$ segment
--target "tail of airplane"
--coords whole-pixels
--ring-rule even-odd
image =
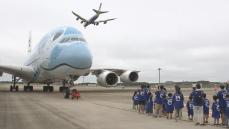
[[[31,39],[32,41],[31,36],[31,32],[30,30],[29,34],[28,47],[28,51],[26,52],[31,53],[32,47],[31,49],[32,45],[31,47],[32,43],[31,45],[32,42]]]
[[[94,9],[93,10],[95,13],[99,15],[100,14],[104,13],[108,13],[110,11],[101,11],[102,4],[101,2],[98,10]]]

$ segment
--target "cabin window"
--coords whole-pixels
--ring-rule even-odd
[[[58,33],[57,31],[53,37],[53,41],[54,41],[60,37],[63,33],[63,31],[59,31]]]

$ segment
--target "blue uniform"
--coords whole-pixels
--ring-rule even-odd
[[[218,101],[214,101],[216,102],[213,102],[212,107],[212,117],[216,119],[219,119],[220,117],[220,106]]]
[[[204,114],[209,114],[209,109],[210,103],[208,99],[204,99],[204,101],[203,110]]]
[[[222,90],[218,92],[217,95],[217,96],[219,99],[220,108],[223,109],[224,109],[226,105],[225,101],[226,95],[227,94],[226,90]]]
[[[163,95],[164,97],[165,93],[164,91],[156,91],[155,94],[156,96],[155,103],[159,104],[163,104],[163,99],[164,101]]]
[[[166,99],[165,108],[167,113],[173,113],[174,109],[173,102],[173,98],[170,97]]]
[[[145,88],[144,90],[145,100],[148,100],[149,98],[149,92],[150,92],[148,88]]]
[[[153,111],[153,102],[152,97],[149,97],[148,101],[147,99],[146,108],[146,113],[152,113]]]
[[[189,100],[186,105],[188,113],[188,116],[193,116],[194,112],[193,114],[193,101],[191,100],[192,101]]]
[[[204,102],[203,99],[204,101],[203,96],[203,91],[199,89],[195,90],[196,91],[192,94],[194,95],[193,98],[193,105],[196,106],[203,106]]]
[[[190,97],[191,95],[193,99],[194,98],[195,92],[197,90],[193,90],[190,95]]]
[[[227,98],[225,101],[226,105],[225,110],[225,114],[227,117],[228,119],[229,117],[229,100]]]
[[[139,103],[139,94],[137,94],[133,96],[134,105],[138,105]]]
[[[145,101],[146,96],[145,95],[145,91],[144,90],[140,90],[139,95],[139,101]]]
[[[173,104],[175,109],[180,109],[184,107],[184,99],[183,94],[181,94],[175,93],[173,97]]]

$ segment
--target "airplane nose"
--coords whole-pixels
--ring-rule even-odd
[[[52,69],[53,68],[63,65],[66,65],[73,68],[80,69],[87,69],[91,67],[92,63],[92,56],[89,49],[88,48],[87,44],[83,42],[75,42],[67,44],[62,44],[56,45],[53,49],[50,57],[50,61],[48,67]]]

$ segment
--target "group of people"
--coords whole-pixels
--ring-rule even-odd
[[[133,109],[138,111],[140,113],[145,113],[149,115],[153,115],[155,117],[159,117],[166,116],[168,120],[174,118],[176,121],[182,118],[182,110],[185,106],[187,108],[188,119],[195,121],[195,125],[204,125],[208,123],[210,109],[212,112],[212,116],[214,120],[214,125],[224,125],[229,127],[229,85],[220,85],[220,90],[215,93],[212,97],[213,101],[210,108],[210,102],[206,94],[201,88],[201,84],[197,84],[192,87],[192,91],[188,97],[188,99],[185,105],[185,98],[179,86],[175,84],[175,93],[169,93],[163,85],[158,86],[155,92],[155,97],[153,97],[153,94],[150,89],[150,86],[146,86],[142,85],[141,88],[135,91],[132,98],[133,102]],[[221,118],[221,123],[219,123]]]

